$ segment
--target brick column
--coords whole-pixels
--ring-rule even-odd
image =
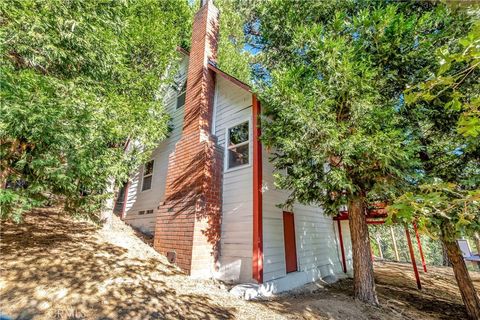
[[[154,248],[161,253],[176,252],[176,265],[196,277],[208,277],[212,275],[218,253],[218,247],[220,236],[221,202],[223,159],[222,150],[218,147],[216,137],[211,134],[214,90],[215,90],[215,78],[213,72],[208,69],[208,61],[216,59],[218,32],[218,10],[211,1],[206,1],[194,17],[192,40],[187,80],[187,88],[182,136],[169,158],[165,195],[165,202],[160,204],[155,231]]]

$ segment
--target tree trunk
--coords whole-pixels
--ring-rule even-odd
[[[108,184],[107,188],[105,192],[105,193],[110,195],[109,196],[105,201],[105,204],[102,210],[100,217],[101,222],[104,229],[110,229],[112,225],[113,219],[113,214],[117,191],[115,187],[115,180],[112,178],[110,178]]]
[[[359,300],[374,305],[379,305],[376,293],[374,280],[373,265],[371,257],[370,239],[365,216],[365,197],[356,197],[349,200],[348,204],[349,222],[352,246],[353,263],[354,283],[354,297]]]
[[[480,319],[480,300],[477,294],[472,282],[463,257],[456,241],[451,242],[447,241],[442,241],[444,244],[450,261],[452,265],[456,280],[461,293],[462,298],[466,308],[468,316],[472,319]]]
[[[442,265],[445,266],[452,266],[452,264],[450,262],[445,244],[442,242],[441,241],[442,253]]]
[[[2,171],[0,171],[0,188],[5,190],[7,185],[9,174],[10,176],[11,170],[10,168],[6,168]]]
[[[381,242],[379,236],[376,236],[376,241],[379,252],[379,255],[382,260],[383,260],[383,253],[381,245]]]
[[[477,254],[480,255],[480,236],[478,232],[477,231],[474,235],[475,243],[477,251]]]

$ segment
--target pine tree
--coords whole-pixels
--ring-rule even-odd
[[[363,213],[375,202],[391,200],[416,174],[418,143],[409,139],[410,129],[404,123],[400,111],[404,103],[403,91],[412,80],[427,78],[431,69],[437,65],[435,50],[451,38],[465,33],[468,28],[468,16],[463,12],[440,3],[422,2],[353,1],[338,1],[318,2],[279,0],[257,3],[246,28],[249,46],[259,51],[254,71],[254,81],[264,106],[264,116],[262,120],[262,140],[272,151],[271,159],[277,171],[276,186],[291,191],[289,200],[284,205],[289,206],[296,202],[321,205],[328,214],[336,215],[341,205],[348,205],[350,231],[352,236],[355,298],[378,305],[370,256],[369,233]]]
[[[0,2],[1,63],[0,67],[1,105],[0,130],[1,188],[0,192],[1,218],[21,219],[22,212],[44,203],[50,193],[65,197],[66,208],[73,213],[98,213],[111,194],[106,193],[112,181],[123,182],[132,169],[139,165],[157,144],[168,132],[168,117],[164,111],[162,101],[155,98],[162,84],[168,84],[170,78],[165,76],[165,70],[176,59],[176,46],[187,40],[190,23],[190,9],[186,1],[167,0],[159,2],[151,0],[113,1],[8,0]],[[124,152],[128,144],[130,152]]]

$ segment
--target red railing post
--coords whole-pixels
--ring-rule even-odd
[[[344,246],[343,241],[342,230],[341,225],[341,221],[339,220],[337,220],[337,222],[339,233],[340,248],[341,248],[342,261],[343,269],[344,273],[347,273],[347,269],[346,262]]]
[[[416,235],[417,243],[419,251],[421,257],[422,265],[425,273],[426,272],[427,272],[426,262],[425,261],[422,247],[418,231],[416,223],[413,224],[414,228],[415,234]]]
[[[405,228],[407,240],[409,248],[410,255],[413,268],[417,284],[418,289],[421,290],[421,283],[417,267],[415,259],[415,257],[411,240],[409,231],[407,225],[405,225]]]

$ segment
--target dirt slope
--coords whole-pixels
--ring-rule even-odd
[[[28,214],[23,224],[1,223],[0,312],[17,319],[242,319],[462,319],[466,316],[450,269],[439,268],[421,276],[426,288],[421,292],[415,289],[415,283],[409,265],[395,264],[375,264],[378,291],[383,307],[373,308],[352,300],[351,280],[344,280],[331,286],[310,285],[300,290],[261,302],[249,302],[238,299],[229,294],[226,287],[219,282],[192,280],[138,238],[133,230],[116,219],[110,231],[98,230],[89,223],[75,221],[51,209],[47,209]],[[480,284],[478,273],[472,273],[476,283]]]
[[[176,268],[168,263],[166,259],[136,237],[132,229],[117,220],[110,231],[98,230],[90,224],[75,221],[47,210],[41,210],[27,216],[23,225],[3,224],[1,242],[1,269],[0,292],[2,313],[22,319],[204,319],[229,319],[239,316],[278,319],[283,317],[260,305],[252,305],[245,301],[234,298],[220,284],[213,281],[196,281],[189,278]]]

